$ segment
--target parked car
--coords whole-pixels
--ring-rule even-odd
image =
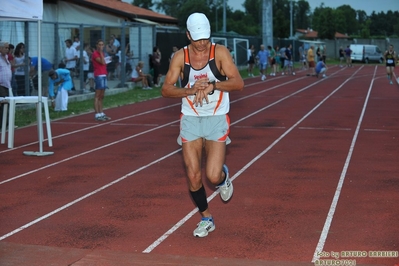
[[[352,44],[351,43],[350,48],[352,50],[352,54],[351,57],[352,61],[357,61],[366,63],[373,62],[377,62],[382,63],[383,61],[383,54],[379,48],[378,46],[374,45]]]

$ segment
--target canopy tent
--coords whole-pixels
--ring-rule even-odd
[[[0,10],[0,20],[9,20],[34,21],[38,21],[38,46],[38,58],[41,58],[41,23],[43,15],[43,0],[15,0],[13,1],[6,1],[2,3],[2,7]],[[52,152],[43,152],[43,139],[42,116],[42,96],[41,71],[42,67],[41,60],[38,60],[38,78],[39,82],[38,91],[38,107],[40,110],[40,114],[37,122],[39,126],[38,128],[39,142],[39,152],[24,152],[24,154],[29,155],[36,155],[40,156],[52,154]]]
[[[15,0],[13,1],[4,1],[0,10],[0,19],[3,20],[42,20],[43,14],[43,2],[40,0]]]

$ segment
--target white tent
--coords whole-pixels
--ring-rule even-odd
[[[15,0],[13,1],[4,1],[0,10],[0,20],[9,20],[38,21],[38,58],[41,58],[41,23],[43,15],[43,0]],[[42,110],[42,96],[41,71],[42,67],[41,60],[38,60],[38,102],[38,107],[40,110],[40,115],[38,116],[39,142],[39,152],[24,152],[24,154],[29,155],[36,155],[40,156],[52,154],[52,152],[43,152],[43,139],[42,116],[41,114]]]
[[[6,19],[7,20],[42,20],[43,12],[43,4],[42,0],[15,0],[13,1],[4,1],[0,10],[0,19],[2,20]]]

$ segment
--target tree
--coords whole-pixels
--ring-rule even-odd
[[[320,24],[317,28],[318,33],[318,37],[321,39],[334,39],[335,37],[336,30],[335,29],[334,10],[331,8],[324,8],[321,12],[319,19]]]
[[[361,38],[365,38],[366,39],[370,38],[370,29],[371,19],[370,21],[369,19],[365,21],[362,25],[362,27],[360,33]]]
[[[337,9],[333,11],[335,19],[335,27],[337,32],[343,33],[347,33],[347,29],[346,25],[347,23],[345,15],[343,11],[339,9]]]
[[[177,18],[179,22],[178,23],[181,28],[185,28],[186,21],[188,17],[191,13],[198,12],[205,13],[203,14],[207,15],[212,25],[212,20],[211,11],[210,7],[207,5],[206,1],[186,0],[163,0],[156,4],[157,10],[162,11],[166,14],[173,17]]]
[[[325,7],[324,8],[324,3],[320,3],[322,4],[318,7],[316,7],[313,13],[312,20],[312,28],[315,30],[317,30],[320,25],[321,21],[321,15]]]
[[[297,2],[295,2],[294,13],[294,18],[295,16],[294,23],[294,29],[306,29],[311,26],[310,25],[310,18],[311,12],[309,3],[305,0],[300,0]]]
[[[339,6],[336,10],[342,12],[343,16],[344,17],[346,21],[344,31],[343,33],[352,34],[356,33],[358,32],[358,28],[357,13],[351,6],[347,5],[341,5],[343,6]]]
[[[243,6],[245,10],[245,13],[253,18],[253,20],[256,24],[260,24],[262,20],[261,19],[261,15],[262,9],[260,8],[262,5],[262,4],[261,0],[245,0]]]
[[[147,9],[151,9],[154,5],[152,2],[152,0],[134,0],[132,3],[132,5]]]
[[[290,5],[289,0],[274,0],[273,3],[273,33],[274,37],[281,38],[287,38],[290,34]]]

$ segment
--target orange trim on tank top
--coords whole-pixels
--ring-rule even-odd
[[[223,97],[223,95],[224,95],[222,91],[220,91],[220,95],[217,103],[214,109],[213,115],[214,114],[215,114],[219,107],[222,101]]]
[[[214,59],[215,57],[215,46],[217,45],[213,44],[212,43],[211,47],[209,61]]]
[[[184,50],[185,57],[184,55],[185,64],[190,64],[189,59],[188,47],[185,47]]]

